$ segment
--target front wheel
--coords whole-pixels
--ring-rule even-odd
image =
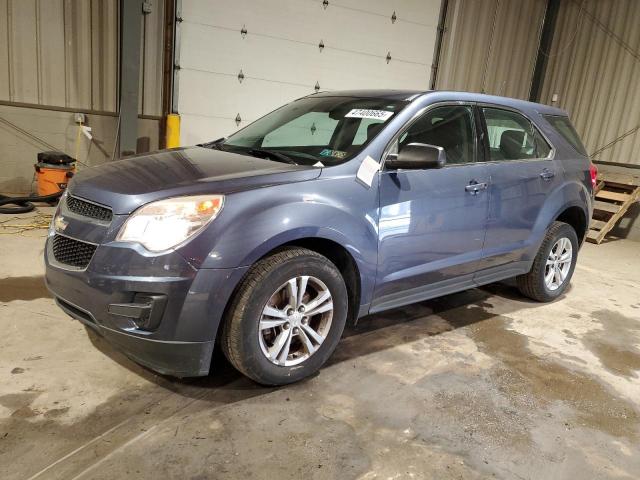
[[[348,307],[348,296],[343,278],[336,266],[325,257],[313,251],[301,248],[286,248],[261,260],[253,266],[241,284],[226,315],[221,338],[221,346],[227,358],[238,370],[258,383],[269,385],[282,385],[300,380],[316,372],[327,360],[335,348],[342,334],[346,322]]]
[[[517,277],[516,281],[522,294],[540,302],[549,302],[555,300],[565,291],[569,284],[575,268],[578,250],[578,240],[575,230],[568,224],[556,221],[550,227],[547,232],[529,273]]]

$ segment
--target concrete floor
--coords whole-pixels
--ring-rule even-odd
[[[43,230],[20,236],[0,235],[0,446],[0,479],[109,479],[124,478],[237,479],[241,478],[394,479],[412,478],[465,479],[489,478],[544,479],[640,478],[640,243],[616,240],[599,246],[584,246],[570,291],[559,302],[544,305],[528,302],[508,284],[492,285],[363,319],[358,327],[347,332],[330,364],[312,379],[281,389],[260,388],[236,373],[218,356],[215,371],[207,378],[182,381],[160,377],[138,366],[56,308],[42,283]]]

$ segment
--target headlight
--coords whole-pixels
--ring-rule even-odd
[[[56,230],[56,219],[58,221],[61,210],[63,204],[66,200],[68,193],[66,189],[59,199],[54,213],[51,219],[48,232],[49,236],[55,235]]]
[[[222,208],[224,201],[224,195],[204,195],[202,196],[178,197],[155,202],[145,205],[134,212],[121,229],[116,240],[141,243],[146,249],[155,252],[160,252],[174,247],[195,235],[217,216]]]

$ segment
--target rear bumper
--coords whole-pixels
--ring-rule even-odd
[[[61,309],[94,330],[136,362],[162,374],[180,377],[208,375],[218,326],[227,303],[235,287],[246,271],[246,267],[234,269],[193,269],[176,253],[168,253],[165,258],[146,258],[148,267],[141,272],[142,261],[135,249],[127,252],[127,261],[123,262],[118,258],[124,254],[122,249],[100,244],[87,270],[68,269],[54,260],[51,251],[51,242],[47,241],[45,252],[45,281]],[[132,318],[116,314],[113,305],[132,304],[140,293],[158,295],[165,298],[157,327],[150,331],[140,328]]]

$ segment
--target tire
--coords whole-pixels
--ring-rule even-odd
[[[237,370],[258,383],[272,386],[293,383],[317,372],[334,351],[343,333],[348,311],[348,295],[343,277],[334,264],[325,257],[311,250],[291,246],[259,260],[249,271],[239,286],[225,315],[220,344],[226,357]],[[303,276],[308,276],[303,301],[294,302],[290,282],[294,278],[297,291],[303,291]],[[287,334],[291,344],[284,343],[284,348],[291,348],[286,352],[274,353]],[[314,301],[326,295],[329,291],[330,297],[318,306],[313,306]],[[312,316],[303,317],[305,307],[309,308]],[[265,328],[269,323],[285,322],[271,328]],[[275,312],[280,316],[267,316],[264,312]],[[310,326],[319,337],[309,332]],[[332,312],[322,310],[329,308],[332,303]],[[318,344],[317,339],[324,336],[323,341]],[[295,310],[291,307],[291,303],[297,303]]]
[[[535,258],[531,269],[527,274],[516,277],[518,288],[523,295],[540,302],[550,302],[562,295],[570,283],[575,267],[578,251],[578,239],[575,230],[568,224],[556,221],[549,228]],[[567,240],[571,246],[570,263],[563,276],[564,265],[560,259],[558,277],[549,272],[554,268],[552,263],[547,269],[547,261],[553,262],[552,258],[556,254],[551,250],[558,245],[567,247]],[[551,286],[544,278],[551,274]],[[555,281],[559,278],[563,281]]]

